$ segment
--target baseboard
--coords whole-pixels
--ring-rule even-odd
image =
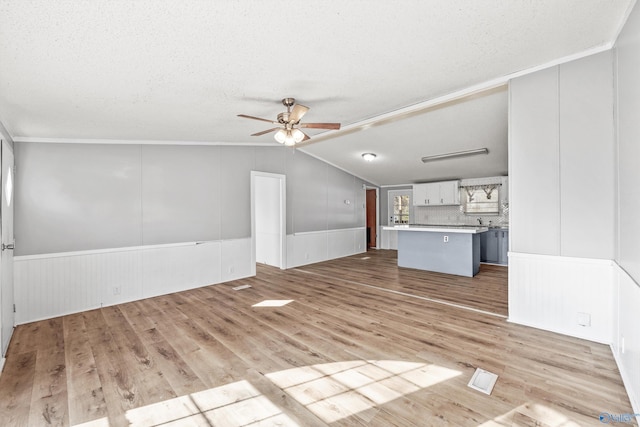
[[[0,361],[0,375],[2,374],[3,370],[6,360],[6,358],[1,358]]]
[[[634,414],[640,414],[640,402],[637,402],[631,390],[633,389],[632,385],[632,381],[622,362],[619,358],[618,354],[614,346],[610,345],[611,350],[615,361],[621,376],[623,383],[631,404]]]
[[[610,346],[612,342],[595,339],[588,334],[577,334],[572,331],[566,331],[559,329],[550,328],[542,327],[537,324],[514,320],[511,318],[507,318],[507,321],[510,323],[533,328],[559,334],[589,341]]]

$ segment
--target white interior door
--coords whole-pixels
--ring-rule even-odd
[[[0,331],[1,351],[2,357],[4,357],[13,331],[14,323],[14,313],[13,309],[14,299],[13,272],[13,248],[14,244],[13,229],[13,214],[14,210],[13,195],[14,179],[13,172],[14,158],[12,149],[7,142],[2,141],[1,146],[1,168],[2,176],[1,183],[2,187],[0,192],[2,200],[0,213],[1,217],[1,223],[0,282]]]
[[[284,175],[273,174],[253,171],[252,176],[252,214],[253,234],[255,241],[255,261],[261,263],[281,268],[286,268],[286,232],[285,213],[286,205],[285,198],[286,188]]]

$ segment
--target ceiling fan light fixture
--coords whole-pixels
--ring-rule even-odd
[[[285,130],[284,129],[280,129],[275,133],[274,138],[278,143],[284,144],[286,140],[287,134]]]
[[[299,143],[300,142],[304,139],[305,135],[303,132],[298,129],[294,129],[290,132],[292,133],[293,140],[294,138],[295,143]]]
[[[294,98],[284,98],[281,103],[287,108],[286,112],[279,113],[276,121],[244,114],[239,114],[238,117],[270,123],[277,126],[273,128],[251,134],[251,136],[261,136],[275,131],[274,139],[279,143],[289,146],[304,142],[312,138],[296,127],[304,128],[334,130],[340,129],[340,123],[301,123],[301,120],[310,108],[296,103]]]
[[[286,135],[284,141],[284,145],[287,146],[294,146],[296,143],[296,141],[293,134],[291,130],[286,130]]]
[[[377,155],[374,153],[363,153],[362,156],[363,159],[368,162],[371,162],[376,159]]]

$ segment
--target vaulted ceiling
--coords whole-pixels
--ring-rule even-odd
[[[137,142],[275,144],[272,134],[249,136],[272,125],[236,117],[239,113],[271,119],[284,110],[280,100],[288,96],[311,108],[304,121],[343,123],[340,131],[309,131],[313,142],[300,149],[377,184],[397,184],[452,178],[497,175],[507,173],[507,80],[512,75],[610,48],[636,0],[490,0],[318,1],[252,0],[222,1],[170,0],[106,1],[0,0],[0,121],[14,141],[73,142]],[[421,156],[484,147],[490,148],[488,155],[423,164]],[[365,163],[360,156],[364,151],[379,154],[375,162]]]

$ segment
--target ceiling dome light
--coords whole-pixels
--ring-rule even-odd
[[[364,160],[370,162],[376,159],[377,155],[373,153],[363,153],[362,156]]]
[[[284,129],[280,129],[275,133],[274,138],[277,142],[282,144],[285,143],[286,137],[286,132]]]

